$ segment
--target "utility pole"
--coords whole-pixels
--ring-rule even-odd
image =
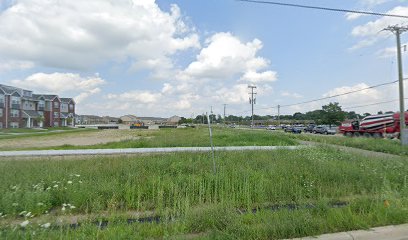
[[[213,117],[212,118],[213,112],[212,106],[210,106],[211,108],[211,113],[210,111],[211,115],[210,113],[210,118],[209,118],[211,122],[215,121],[212,119]]]
[[[280,126],[280,105],[278,105],[278,126]]]
[[[252,117],[251,128],[255,127],[254,126],[254,104],[256,104],[256,98],[254,98],[254,94],[255,95],[258,93],[254,93],[254,89],[258,87],[254,86],[249,85],[249,86],[247,87],[251,89],[251,93],[249,93],[251,96],[249,101],[251,105],[252,109]]]
[[[403,72],[401,52],[401,43],[400,36],[402,32],[408,31],[408,27],[400,27],[396,25],[394,26],[390,26],[384,29],[392,32],[396,35],[397,43],[397,50],[398,66],[399,86],[400,108],[400,136],[401,144],[404,145],[408,145],[407,136],[405,136],[406,132],[405,131],[406,127],[405,120],[405,116],[404,97],[403,76]]]
[[[223,104],[224,106],[224,126],[226,122],[226,120],[225,122],[226,118],[226,108],[227,104]]]

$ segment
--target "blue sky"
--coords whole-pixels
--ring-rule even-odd
[[[227,114],[249,115],[248,84],[256,85],[258,94],[254,113],[264,115],[277,115],[276,105],[287,105],[355,90],[397,79],[396,50],[395,38],[391,33],[380,30],[389,25],[400,24],[408,25],[408,19],[358,15],[248,3],[230,0],[219,1],[215,0],[197,1],[185,0],[101,0],[79,1],[61,0],[57,1],[39,0],[0,0],[0,83],[7,84],[33,90],[39,93],[56,93],[63,97],[74,97],[77,102],[77,113],[118,116],[127,114],[168,117],[174,115],[189,117],[209,111],[212,105],[215,114],[223,114],[223,104],[227,104]],[[359,112],[398,111],[398,102],[359,108],[351,108],[356,106],[398,99],[398,85],[394,84],[328,100],[282,108],[282,114],[290,114],[318,109],[330,101],[338,101],[345,109]],[[399,14],[408,16],[408,0],[293,0],[292,3]],[[408,52],[403,52],[404,72],[408,71]],[[401,37],[403,45],[408,43],[408,32]]]

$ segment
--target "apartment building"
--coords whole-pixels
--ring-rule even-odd
[[[33,94],[32,91],[0,84],[0,128],[22,128],[45,127],[53,127],[73,125],[75,124],[73,120],[75,115],[75,101],[71,98],[60,98],[56,95],[38,94]]]

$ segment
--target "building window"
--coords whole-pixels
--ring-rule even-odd
[[[10,113],[11,113],[11,117],[20,117],[20,111],[15,109],[12,109]]]
[[[59,102],[54,102],[54,108],[59,108]]]
[[[11,103],[14,104],[20,104],[20,97],[18,97],[12,96],[11,99]]]
[[[45,102],[43,101],[39,101],[38,106],[39,109],[37,110],[44,111],[45,107]]]
[[[10,125],[11,128],[19,128],[19,123],[17,122],[11,122]]]
[[[54,118],[59,118],[59,113],[58,112],[54,112]]]
[[[3,110],[4,109],[0,108],[0,117],[4,116],[3,115]]]
[[[74,105],[73,104],[69,104],[69,110],[74,110]]]

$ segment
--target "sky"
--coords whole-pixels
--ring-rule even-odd
[[[124,115],[167,117],[174,116],[193,117],[206,112],[223,115],[225,103],[226,115],[246,116],[251,114],[248,85],[256,86],[256,96],[255,115],[277,115],[277,105],[293,105],[279,108],[282,115],[319,109],[330,102],[338,102],[344,110],[360,113],[376,113],[380,111],[399,111],[397,83],[325,100],[303,104],[299,103],[343,93],[397,80],[398,76],[395,35],[383,29],[390,25],[408,26],[408,19],[343,13],[242,2],[233,0],[88,0],[0,0],[0,83],[31,90],[43,94],[57,94],[61,97],[73,97],[77,103],[76,113],[118,117]],[[408,16],[408,0],[293,0],[281,2],[403,15]],[[402,49],[404,77],[408,76],[408,47]],[[402,46],[408,45],[408,32],[401,35]],[[405,81],[405,97],[408,97],[408,81]]]

